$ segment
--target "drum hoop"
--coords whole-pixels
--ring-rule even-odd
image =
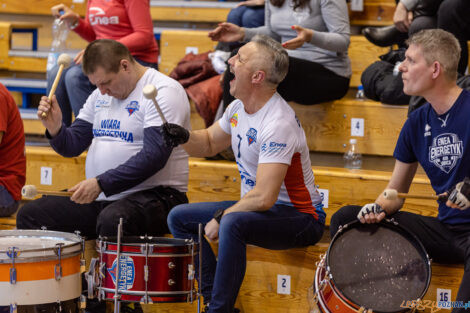
[[[185,257],[192,256],[192,254],[190,253],[179,254],[171,253],[153,253],[148,255],[149,258],[168,257]],[[120,252],[121,257],[122,256],[129,256],[146,257],[146,255],[141,253]],[[117,255],[117,252],[114,250],[103,250],[103,253],[107,255]],[[97,249],[98,252],[101,252],[101,250]]]
[[[60,259],[56,256],[41,256],[23,257],[19,257],[15,258],[14,264],[23,263],[32,263],[49,261],[53,260],[57,260]],[[65,259],[76,256],[81,254],[80,250],[75,252],[69,253],[61,255],[61,259]],[[0,264],[13,264],[12,259],[0,259]],[[40,250],[43,251],[45,250]]]
[[[345,299],[343,299],[343,296],[338,291],[332,283],[331,285],[330,279],[327,279],[328,282],[327,282],[333,292],[342,303],[346,306],[352,310],[356,312],[360,312],[360,308],[358,305],[358,308],[354,307],[351,303],[347,303],[351,300]],[[321,298],[320,291],[316,277],[319,275],[320,267],[321,269],[320,263],[316,270],[314,282],[315,286],[314,292],[318,290],[318,301],[322,307],[325,311],[323,312],[329,312],[329,308],[326,307],[326,304],[324,304],[322,299]],[[325,260],[321,260],[323,261],[323,268],[325,272],[325,276],[329,275],[327,270],[326,267],[326,254],[325,256]]]
[[[168,291],[164,292],[152,291],[148,291],[147,293],[150,296],[180,296],[187,295],[191,293],[191,291]],[[127,290],[125,291],[119,290],[118,293],[124,295],[135,295],[139,296],[147,294],[145,291],[141,291]],[[98,290],[110,293],[114,293],[115,289],[114,288],[110,289],[112,288],[99,287]],[[195,288],[192,289],[195,291]]]
[[[42,230],[0,230],[0,238],[12,237],[13,238],[42,238],[61,239],[66,241],[70,241],[73,243],[65,244],[60,248],[64,251],[65,249],[69,250],[76,246],[80,246],[80,249],[76,251],[81,252],[81,237],[75,234],[63,232]],[[58,249],[54,246],[46,248],[20,249],[15,250],[21,254],[25,253],[40,252],[46,252],[53,251]],[[4,254],[10,252],[7,250],[0,250],[0,254]],[[0,263],[5,263],[1,259]],[[21,256],[16,259],[21,259]]]
[[[424,246],[420,240],[412,233],[395,221],[393,219],[385,219],[378,223],[390,229],[394,227],[399,229],[415,240],[415,242],[418,246],[421,251],[419,251],[421,256],[425,258],[428,273],[424,288],[418,299],[422,299],[426,293],[429,287],[431,279],[432,273],[431,260]],[[353,226],[362,223],[357,220],[346,224],[342,226],[342,231],[337,231],[333,237],[326,253],[325,260],[325,265],[326,269],[329,269],[329,257],[331,249],[334,243],[343,232]],[[351,300],[347,298],[340,292],[337,295],[345,300],[350,302],[356,306],[361,307],[360,305]],[[336,290],[335,286],[336,286],[333,274],[328,270],[330,277],[329,279],[333,282],[333,289]],[[404,309],[396,311],[387,313],[401,312],[405,310]],[[381,313],[377,311],[373,312]]]
[[[150,246],[159,247],[187,247],[197,245],[193,239],[170,238],[164,237],[142,236],[127,236],[123,237],[124,240],[129,239],[138,239],[142,240],[149,239],[149,240],[156,239],[164,239],[164,241],[169,241],[173,240],[179,244],[166,243],[146,242],[132,242],[134,243],[126,242],[121,242],[121,246],[129,246],[133,247],[140,246],[147,244]],[[108,244],[117,245],[116,237],[108,237],[104,236],[100,237],[96,240],[97,244]]]

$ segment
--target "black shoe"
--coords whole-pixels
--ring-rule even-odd
[[[390,46],[394,44],[403,45],[404,41],[408,38],[408,34],[400,32],[394,25],[389,25],[391,26],[379,27],[375,28],[371,27],[367,27],[362,30],[362,34],[372,43],[378,46],[382,47],[386,47]]]

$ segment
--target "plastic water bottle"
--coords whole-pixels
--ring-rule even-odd
[[[361,100],[367,99],[366,98],[364,93],[364,89],[362,85],[359,85],[358,88],[356,95],[356,99]]]
[[[353,138],[351,139],[350,140],[350,144],[347,151],[345,153],[343,157],[344,161],[344,166],[345,168],[354,169],[360,169],[362,166],[362,156],[359,152],[357,148],[357,140]]]
[[[68,27],[65,22],[56,17],[52,25],[52,43],[50,52],[48,56],[47,65],[47,71],[49,71],[57,64],[57,60],[60,54],[66,50],[66,41],[69,31]]]

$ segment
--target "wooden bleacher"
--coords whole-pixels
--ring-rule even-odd
[[[211,1],[192,1],[170,0],[152,0],[150,3],[152,19],[156,21],[207,22],[215,23],[225,21],[228,13],[231,8],[235,7],[236,3],[231,2]],[[364,10],[361,12],[350,11],[350,20],[352,25],[390,25],[392,21],[395,4],[394,0],[364,0]],[[0,9],[0,13],[15,14],[50,15],[50,8],[58,2],[51,0],[40,0],[38,5],[38,0],[27,0],[23,1],[9,0],[3,0]],[[71,0],[60,1],[65,4],[81,15],[85,15],[86,4]]]

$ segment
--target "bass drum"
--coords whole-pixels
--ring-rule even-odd
[[[378,224],[363,224],[359,222],[353,222],[342,227],[333,238],[326,255],[321,258],[316,271],[314,285],[314,298],[320,310],[325,313],[371,311],[381,313],[389,313],[405,311],[409,309],[403,307],[403,301],[422,299],[428,288],[431,276],[431,262],[421,242],[412,234],[392,220],[388,220]]]

